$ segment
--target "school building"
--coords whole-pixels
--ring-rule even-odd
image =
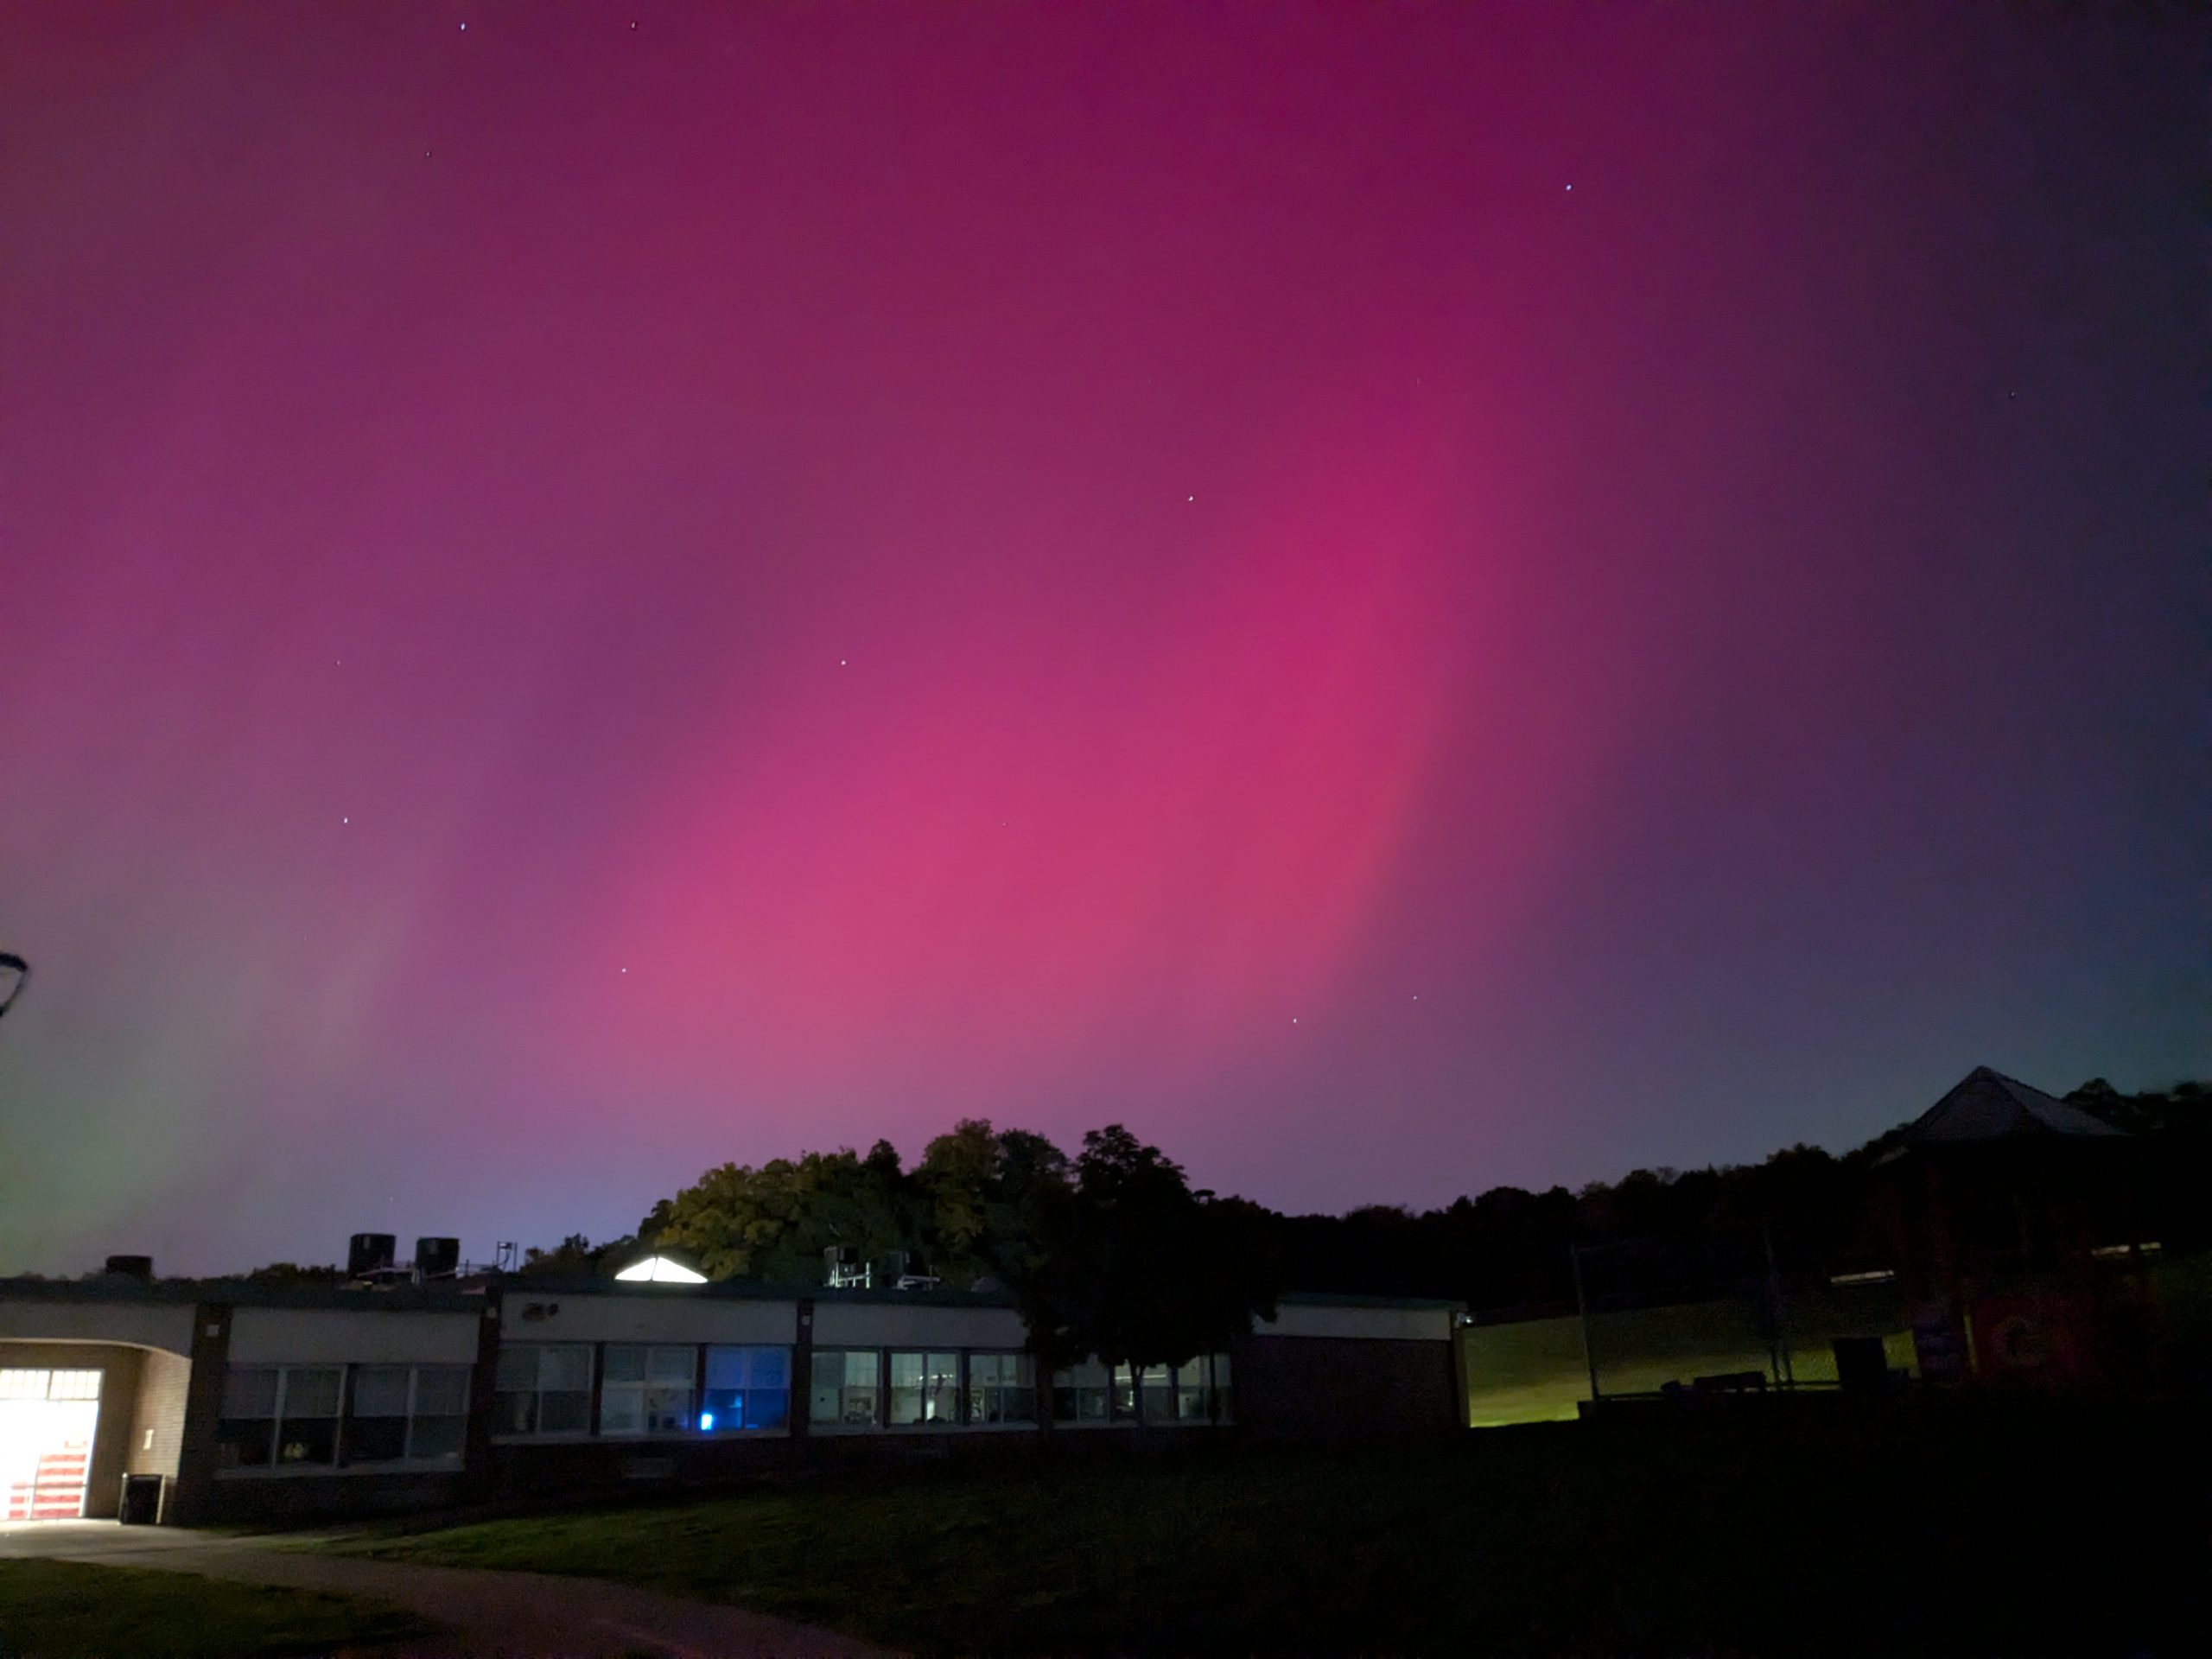
[[[188,1524],[327,1517],[696,1483],[814,1465],[1152,1446],[1184,1437],[1332,1438],[1449,1432],[1465,1423],[1455,1337],[1460,1308],[1450,1302],[1294,1294],[1224,1351],[1174,1368],[1087,1365],[1039,1376],[1010,1298],[987,1293],[501,1277],[480,1282],[351,1288],[108,1276],[83,1281],[0,1281],[0,1519],[116,1516]]]

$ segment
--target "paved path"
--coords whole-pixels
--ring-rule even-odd
[[[432,1566],[344,1556],[174,1528],[124,1528],[108,1522],[0,1524],[0,1557],[39,1557],[183,1572],[229,1580],[372,1598],[400,1606],[449,1628],[448,1637],[376,1648],[373,1653],[411,1659],[629,1659],[647,1654],[673,1659],[891,1659],[888,1651],[846,1637],[733,1607],[701,1603],[599,1580]]]

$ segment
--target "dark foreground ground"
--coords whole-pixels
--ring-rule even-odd
[[[1231,1451],[1178,1464],[1047,1460],[978,1471],[945,1468],[848,1478],[674,1504],[490,1522],[350,1546],[396,1558],[602,1576],[781,1614],[930,1653],[1224,1652],[1647,1655],[2185,1655],[2212,1651],[2212,1468],[2202,1425],[2175,1415],[1984,1409],[1865,1419],[1688,1416],[1472,1433],[1442,1445],[1328,1452]]]
[[[176,1573],[42,1560],[0,1560],[0,1654],[28,1659],[135,1659],[160,1655],[168,1659],[274,1659],[275,1656],[322,1655],[428,1632],[430,1625],[398,1610],[351,1598],[238,1584]]]

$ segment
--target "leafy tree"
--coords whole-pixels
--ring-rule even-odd
[[[782,1282],[807,1282],[818,1278],[824,1249],[850,1245],[868,1258],[922,1245],[918,1204],[892,1145],[880,1140],[864,1159],[849,1147],[830,1154],[809,1153],[796,1160],[773,1160],[757,1168],[726,1164],[706,1173],[696,1183],[657,1205],[640,1224],[639,1237],[648,1245],[683,1249],[695,1256],[709,1279],[741,1278]]]
[[[995,1131],[986,1120],[963,1120],[950,1133],[931,1141],[913,1178],[925,1208],[929,1259],[948,1280],[963,1283],[987,1275],[1010,1286],[1033,1268],[1039,1227],[1071,1181],[1071,1171],[1066,1154],[1045,1136],[1019,1130]]]
[[[526,1249],[518,1272],[529,1275],[593,1276],[607,1272],[613,1257],[627,1253],[635,1246],[636,1239],[631,1236],[607,1241],[595,1246],[582,1232],[567,1236],[560,1243],[548,1250],[531,1246]]]
[[[1255,1314],[1272,1316],[1279,1291],[1257,1234],[1255,1208],[1192,1191],[1179,1166],[1118,1125],[1086,1134],[1071,1186],[1036,1188],[1030,1212],[1038,1229],[1033,1255],[1012,1281],[1039,1358],[1047,1367],[1065,1366],[1092,1354],[1109,1363],[1178,1363],[1217,1349],[1249,1327]]]

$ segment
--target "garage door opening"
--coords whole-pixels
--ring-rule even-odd
[[[98,1370],[0,1369],[0,1521],[73,1520],[83,1516],[98,1417],[102,1373]]]

